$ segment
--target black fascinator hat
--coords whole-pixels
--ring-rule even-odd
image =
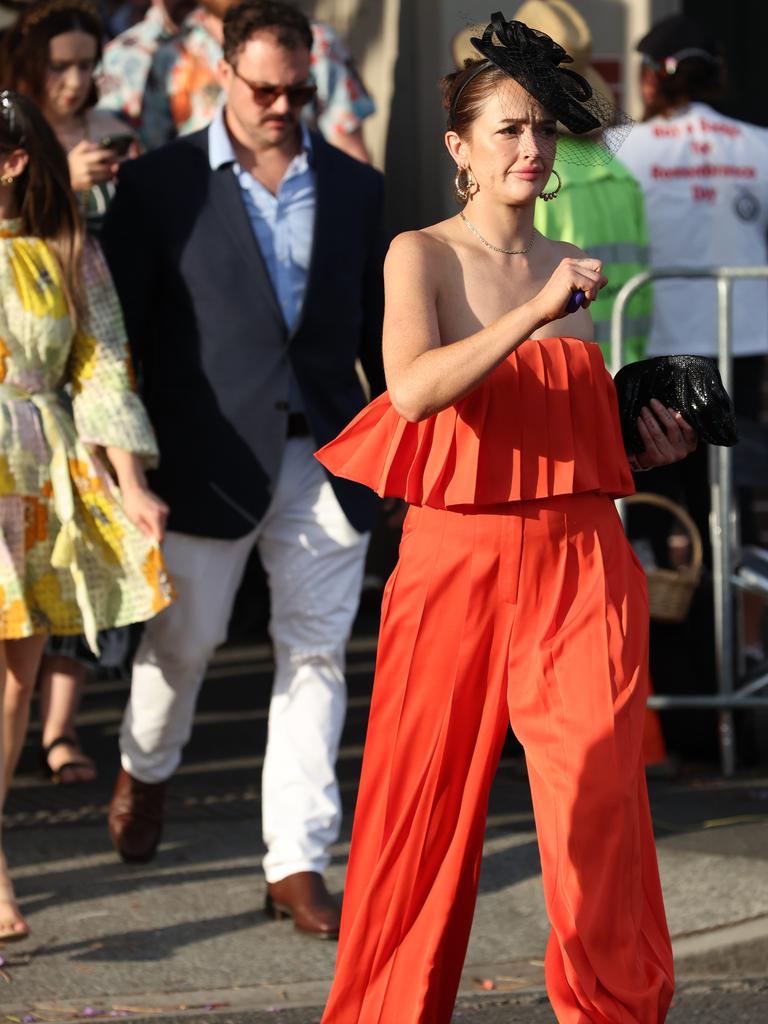
[[[582,134],[602,127],[602,123],[586,105],[593,97],[593,90],[585,78],[569,68],[559,65],[573,63],[572,59],[561,46],[548,36],[518,21],[505,21],[501,12],[495,12],[485,29],[482,38],[472,37],[470,41],[479,53],[515,80],[574,134]]]
[[[575,148],[572,157],[567,146],[565,153],[558,147],[560,155],[579,163],[610,160],[631,127],[632,120],[608,98],[595,92],[586,78],[568,66],[574,60],[563,47],[548,35],[519,21],[507,21],[501,12],[494,12],[481,36],[472,36],[469,41],[478,54],[477,63],[466,61],[467,73],[451,97],[448,118],[448,129],[455,128],[457,107],[466,88],[477,76],[494,67],[515,81],[547,110],[567,132],[574,136],[591,134],[599,139],[598,150],[603,153],[602,159],[591,152],[588,161],[582,147]]]

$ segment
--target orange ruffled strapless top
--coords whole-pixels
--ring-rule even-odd
[[[622,440],[615,389],[598,345],[571,337],[526,340],[474,390],[447,408],[418,423],[408,422],[395,411],[386,392],[365,407],[337,438],[319,450],[316,457],[332,474],[367,485],[381,496],[400,497],[410,504],[443,509],[472,505],[493,505],[587,492],[619,497],[635,491]]]

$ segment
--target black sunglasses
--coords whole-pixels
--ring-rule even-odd
[[[291,106],[302,107],[313,101],[317,91],[316,85],[309,83],[298,85],[285,86],[262,83],[254,83],[245,78],[233,66],[233,72],[251,91],[253,97],[257,104],[264,107],[270,106],[279,98],[285,94]]]

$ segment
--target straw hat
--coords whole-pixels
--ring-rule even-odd
[[[10,27],[17,21],[20,14],[29,4],[26,0],[0,0],[0,31]]]
[[[0,3],[0,31],[9,27],[14,24],[18,16],[18,10],[7,7],[5,4]]]
[[[573,63],[567,66],[585,77],[596,94],[613,103],[614,98],[611,88],[604,78],[592,65],[592,39],[590,30],[583,16],[566,0],[525,0],[512,16],[515,20],[523,22],[529,27],[544,33],[560,44],[573,59]],[[486,24],[476,24],[463,29],[454,36],[451,45],[454,62],[457,68],[462,68],[466,59],[476,60],[481,56],[470,42],[471,37],[481,37]]]

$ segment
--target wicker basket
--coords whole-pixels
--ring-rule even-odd
[[[677,569],[651,568],[646,570],[648,589],[650,617],[667,622],[682,622],[686,617],[695,591],[700,581],[703,557],[702,539],[698,528],[686,510],[666,496],[650,493],[637,493],[623,499],[627,506],[645,504],[664,509],[680,521],[690,536],[692,544],[692,564]]]

